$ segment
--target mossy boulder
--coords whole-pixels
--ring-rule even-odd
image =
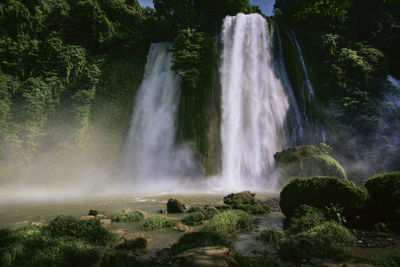
[[[228,205],[239,204],[249,204],[251,205],[256,204],[255,194],[248,191],[243,191],[243,192],[231,194],[226,196],[223,198],[223,202]]]
[[[347,178],[345,171],[338,161],[331,156],[322,149],[316,146],[310,145],[298,146],[287,149],[277,153],[274,156],[277,170],[281,174],[283,183],[284,183],[291,177],[302,177],[325,176]]]
[[[387,173],[377,174],[368,179],[364,186],[367,190],[369,195],[366,214],[373,222],[377,222],[389,220],[400,220],[400,172],[391,172]]]
[[[357,187],[352,181],[331,177],[313,177],[311,178],[294,178],[284,187],[280,194],[280,206],[286,217],[291,217],[297,208],[304,204],[323,210],[334,205],[342,209],[343,215],[347,218],[353,218],[360,214],[366,203],[367,199],[367,191],[362,187]]]
[[[185,210],[185,205],[182,204],[179,200],[175,199],[169,199],[167,205],[167,212],[170,213],[183,213]]]

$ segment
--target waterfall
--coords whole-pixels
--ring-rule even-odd
[[[122,178],[133,186],[132,191],[158,192],[173,189],[174,184],[180,176],[188,176],[196,171],[197,167],[194,162],[190,149],[184,145],[176,146],[176,133],[175,124],[180,95],[180,81],[179,76],[176,72],[171,70],[172,61],[171,44],[165,43],[151,44],[147,59],[144,77],[136,95],[133,113],[123,154]]]
[[[222,93],[222,115],[221,132],[222,154],[222,175],[218,186],[225,191],[234,191],[248,189],[259,191],[269,189],[273,190],[276,183],[275,177],[270,173],[274,166],[274,160],[273,155],[284,148],[287,144],[285,127],[291,102],[283,87],[289,81],[282,81],[283,77],[279,77],[272,53],[272,40],[267,21],[261,16],[257,14],[246,15],[239,14],[233,17],[229,16],[225,18],[221,34],[222,50],[220,70]]]
[[[398,80],[392,76],[388,75],[387,78],[390,83],[400,92],[400,80]]]
[[[301,48],[293,31],[287,34],[288,35],[294,46],[296,50],[300,69],[301,69],[302,83],[301,91],[303,114],[305,125],[311,132],[307,138],[306,143],[315,143],[316,140],[315,137],[319,136],[320,140],[317,140],[317,144],[320,141],[326,142],[326,133],[325,128],[321,121],[317,120],[314,118],[316,114],[313,114],[313,108],[317,107],[319,110],[319,105],[315,95],[315,91],[312,83],[310,79]]]

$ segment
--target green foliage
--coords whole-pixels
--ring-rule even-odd
[[[280,231],[275,228],[270,228],[266,230],[263,230],[260,234],[260,240],[262,240],[262,241],[270,244],[277,248],[278,245],[280,240],[282,240],[285,236],[284,232],[282,231]]]
[[[56,224],[53,224],[51,233],[48,228],[26,227],[20,228],[16,230],[0,230],[0,262],[1,266],[94,266],[129,266],[141,264],[134,258],[128,256],[126,252],[122,252],[104,247],[94,246],[89,242],[84,241],[85,237],[83,236],[78,237],[66,228],[70,223],[74,223],[72,218],[65,217],[62,223],[59,219]],[[81,232],[81,234],[88,234],[92,236],[97,230],[91,229],[88,231]],[[107,231],[107,235],[112,234]],[[54,231],[56,227],[58,230]]]
[[[142,213],[138,211],[131,212],[127,212],[129,213],[123,211],[118,214],[117,214],[110,216],[110,217],[112,221],[128,223],[133,222],[137,222],[145,219]]]
[[[228,210],[216,215],[204,226],[204,230],[206,231],[219,233],[224,235],[233,233],[239,230],[250,228],[252,224],[253,220],[252,216],[246,212],[241,210]]]
[[[84,241],[90,244],[104,246],[111,245],[115,244],[118,239],[116,235],[109,232],[101,225],[100,221],[95,219],[89,220],[78,221],[72,217],[58,217],[51,221],[48,226],[44,227],[43,231],[47,232],[51,237],[71,238]]]
[[[244,191],[239,193],[234,193],[226,196],[223,198],[223,202],[228,205],[241,204],[248,204],[252,205],[256,204],[255,193],[252,193],[248,191]]]
[[[0,180],[7,181],[14,177],[22,176],[23,166],[41,160],[42,152],[57,150],[57,155],[63,163],[71,166],[82,164],[83,158],[101,164],[113,162],[119,150],[132,108],[132,97],[142,77],[146,51],[150,40],[146,39],[151,30],[148,23],[150,12],[144,10],[136,0],[126,1],[83,0],[79,1],[31,1],[11,0],[0,4],[0,96],[0,146],[1,164]],[[116,73],[126,78],[115,80]],[[92,153],[102,155],[96,158],[88,156]],[[109,153],[96,153],[95,148]],[[70,155],[79,150],[79,157]]]
[[[291,217],[297,208],[304,204],[317,208],[323,209],[332,203],[341,207],[346,218],[352,218],[359,215],[360,211],[365,205],[367,198],[366,190],[357,187],[353,182],[337,178],[327,177],[315,177],[311,178],[296,178],[291,180],[282,190],[280,196],[280,206],[283,212],[287,217]]]
[[[207,217],[205,213],[201,211],[202,212],[192,212],[186,216],[182,219],[182,222],[187,225],[193,225],[191,226],[197,225],[201,225],[207,218]]]
[[[265,203],[246,204],[235,203],[232,205],[230,205],[230,208],[234,209],[241,210],[245,211],[251,214],[263,214],[270,213],[271,208],[269,204]]]
[[[337,223],[331,222],[326,222],[307,231],[294,235],[282,240],[279,244],[279,254],[282,260],[292,262],[300,262],[305,259],[308,260],[313,258],[328,259],[339,261],[346,259],[347,256],[346,247],[353,245],[355,243],[355,239],[347,229]]]
[[[157,216],[152,216],[146,219],[142,227],[142,229],[147,230],[154,230],[163,228],[167,228],[175,226],[177,223],[175,220],[169,219],[168,218],[156,215]]]
[[[374,223],[390,220],[396,221],[400,219],[400,172],[391,172],[387,173],[377,174],[368,179],[364,186],[367,189],[369,196],[367,204],[366,216]]]
[[[290,217],[289,225],[286,230],[290,234],[296,234],[307,231],[313,228],[326,222],[327,221],[322,211],[307,205],[300,205],[295,211],[292,217]]]
[[[174,54],[173,69],[178,70],[181,77],[181,85],[182,89],[180,102],[178,112],[178,139],[186,141],[192,141],[194,145],[194,150],[205,156],[208,150],[209,144],[207,133],[208,129],[208,113],[207,109],[209,102],[211,75],[211,71],[210,64],[212,64],[213,50],[213,45],[212,38],[201,32],[188,28],[189,29],[180,30],[175,38],[173,50]]]

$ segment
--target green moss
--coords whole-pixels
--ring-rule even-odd
[[[270,205],[266,203],[245,204],[239,204],[234,203],[236,204],[230,205],[230,208],[235,209],[242,210],[247,212],[251,214],[265,214],[270,213],[271,209]]]
[[[313,228],[326,222],[327,221],[322,211],[307,205],[302,205],[297,208],[293,215],[290,219],[289,225],[287,228],[288,233],[293,234],[297,234],[301,232],[307,231]]]
[[[326,176],[346,178],[346,173],[340,163],[320,148],[312,145],[305,146],[298,146],[287,149],[277,153],[274,155],[276,166],[281,172],[284,178],[288,179],[290,177],[301,177],[322,176]]]
[[[191,226],[197,225],[201,225],[207,217],[206,216],[204,212],[193,212],[189,214],[182,219],[182,222],[187,225],[193,225]]]
[[[331,222],[326,222],[307,231],[294,235],[282,240],[279,244],[279,255],[283,261],[296,262],[300,262],[304,260],[308,260],[313,258],[326,259],[337,261],[341,261],[347,258],[347,253],[346,248],[354,244],[355,243],[355,239],[347,229],[337,223]]]
[[[118,214],[112,215],[110,217],[112,221],[119,222],[129,223],[132,222],[136,222],[140,221],[144,219],[144,217],[142,213],[138,211],[130,212],[127,213],[123,211]]]
[[[146,219],[142,227],[142,229],[147,230],[152,230],[164,228],[167,228],[175,226],[177,223],[176,221],[168,218],[156,215],[157,216],[153,216]]]
[[[84,241],[90,244],[103,246],[115,244],[118,239],[118,236],[106,230],[101,224],[99,220],[89,220],[79,221],[72,217],[65,216],[61,216],[51,221],[48,226],[44,227],[43,230],[48,234],[53,237],[67,238],[71,238]]]
[[[214,216],[204,227],[205,231],[216,232],[222,234],[230,234],[242,229],[246,229],[251,227],[253,220],[252,216],[246,212],[239,210],[228,210]]]
[[[321,209],[324,209],[332,204],[343,209],[343,213],[346,218],[352,218],[360,214],[360,210],[364,207],[367,199],[367,192],[362,188],[358,188],[352,181],[329,177],[313,177],[311,178],[296,178],[291,180],[283,189],[280,194],[280,206],[283,212],[287,217],[291,217],[297,208],[304,204]]]
[[[255,194],[248,191],[243,191],[243,192],[231,194],[226,196],[223,198],[223,202],[228,205],[239,204],[255,204],[256,202],[255,198]]]
[[[96,223],[96,220],[85,221],[81,222],[77,221],[71,217],[60,217],[50,223],[48,227],[24,227],[14,230],[0,229],[0,265],[5,267],[12,266],[137,266],[143,265],[135,259],[129,256],[126,252],[122,252],[105,247],[113,245],[114,241],[110,242],[109,236],[116,237]]]
[[[283,239],[285,235],[283,231],[280,231],[275,228],[270,228],[266,230],[263,230],[260,234],[260,240],[261,240],[274,246],[275,247],[277,247],[279,243],[279,241]]]
[[[366,216],[373,223],[384,221],[391,220],[395,221],[400,219],[400,172],[392,172],[388,173],[377,174],[368,179],[364,186],[367,190],[369,195],[367,207]]]

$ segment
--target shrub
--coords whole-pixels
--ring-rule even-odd
[[[230,204],[231,208],[245,211],[252,214],[263,214],[270,213],[271,208],[269,204],[265,203],[261,204],[262,203],[249,204],[233,203],[235,204],[231,205]]]
[[[290,219],[288,228],[287,229],[288,233],[293,234],[297,234],[301,232],[307,231],[313,228],[326,222],[326,219],[322,211],[307,205],[302,205],[297,208],[293,215]]]
[[[275,228],[270,228],[266,230],[263,230],[260,234],[260,240],[261,240],[274,246],[275,247],[277,247],[279,243],[279,241],[283,239],[284,237],[284,232],[282,231],[280,231]]]
[[[367,216],[374,222],[378,222],[386,220],[396,220],[400,219],[400,172],[393,172],[389,173],[377,174],[368,179],[368,180],[365,184],[365,188],[367,189],[369,196],[367,204]]]
[[[111,245],[117,242],[118,236],[108,231],[101,225],[100,221],[96,220],[92,220],[78,221],[75,218],[71,217],[60,216],[51,221],[48,226],[44,227],[43,230],[47,232],[50,236],[55,237],[63,237],[72,238],[84,241],[90,244],[106,246],[107,245]]]
[[[366,189],[358,188],[354,183],[348,180],[329,177],[313,177],[311,178],[296,178],[291,180],[283,189],[280,194],[280,206],[286,217],[291,217],[297,208],[304,204],[321,209],[323,209],[333,204],[339,207],[343,208],[343,212],[346,217],[355,217],[365,205],[367,197]]]
[[[8,267],[9,266],[143,266],[144,264],[140,262],[134,257],[129,256],[126,251],[120,251],[90,244],[84,241],[85,237],[77,238],[62,228],[68,224],[65,222],[74,223],[71,217],[65,217],[62,224],[60,219],[57,220],[57,226],[53,225],[53,230],[58,229],[59,231],[50,232],[49,229],[30,226],[17,229],[18,230],[0,230],[0,266]],[[55,235],[57,232],[60,236]]]
[[[128,213],[123,211],[118,214],[112,215],[111,218],[112,221],[128,223],[132,222],[136,222],[140,221],[144,219],[144,217],[142,213],[138,211],[128,212]]]
[[[241,210],[228,210],[216,215],[206,224],[204,228],[206,231],[215,232],[223,234],[227,234],[232,233],[241,229],[245,229],[250,227],[253,221],[253,219],[251,215]]]
[[[203,210],[203,208],[199,207],[191,207],[186,211],[189,213],[198,212],[202,212]]]
[[[175,226],[177,223],[176,221],[168,218],[156,215],[157,216],[153,216],[146,219],[142,227],[145,230],[152,230],[164,228],[167,228]]]
[[[327,222],[309,230],[296,235],[289,236],[281,241],[279,244],[279,254],[282,260],[287,261],[299,262],[305,259],[308,260],[314,258],[320,258],[334,260],[344,260],[347,256],[346,247],[354,244],[355,239],[346,228],[334,222]]]
[[[183,217],[182,222],[187,225],[192,225],[192,226],[196,225],[200,225],[204,222],[203,221],[207,219],[207,218],[204,212],[193,212],[189,214],[184,218]]]
[[[256,204],[255,195],[255,194],[248,191],[244,191],[242,192],[228,195],[223,198],[223,202],[228,205],[239,204],[252,204],[250,205]]]

